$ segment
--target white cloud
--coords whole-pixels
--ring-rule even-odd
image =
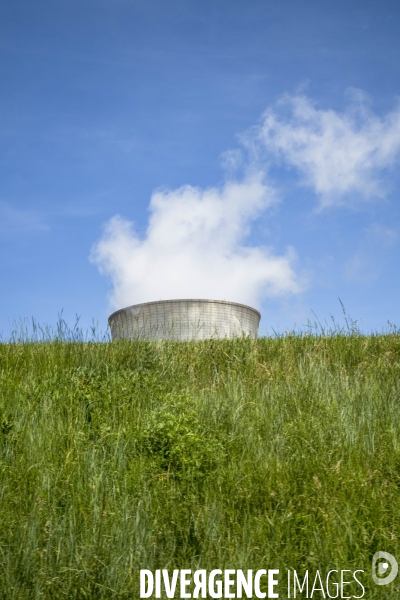
[[[221,155],[221,165],[224,170],[227,174],[231,176],[232,174],[236,172],[243,166],[244,160],[242,151],[239,149],[233,149],[225,151]]]
[[[242,150],[229,150],[221,156],[228,180],[224,186],[201,189],[187,185],[173,191],[157,191],[151,196],[149,224],[144,239],[135,234],[131,223],[117,215],[108,222],[101,240],[92,248],[91,259],[103,274],[111,278],[113,286],[111,301],[114,308],[153,300],[179,298],[200,298],[223,299],[259,306],[264,298],[299,292],[302,287],[292,265],[296,254],[290,250],[283,256],[276,255],[270,248],[245,244],[251,224],[269,207],[277,202],[276,192],[267,182],[267,169],[272,159],[293,167],[299,172],[303,184],[310,186],[319,198],[320,208],[340,205],[357,198],[384,197],[385,190],[382,180],[385,171],[394,165],[400,154],[400,107],[382,117],[377,117],[369,109],[363,92],[352,90],[352,102],[343,113],[320,109],[305,95],[286,96],[275,106],[264,113],[261,125],[250,130],[241,138],[248,152],[246,161]],[[349,277],[364,269],[360,253],[348,267]],[[232,180],[235,173],[246,172],[241,182]]]
[[[296,168],[301,175],[305,184],[311,186],[319,197],[321,208],[345,203],[352,196],[368,198],[374,196],[385,197],[385,188],[381,179],[384,170],[393,166],[400,154],[400,106],[381,118],[374,115],[368,108],[365,96],[360,91],[352,90],[352,101],[345,112],[341,113],[331,110],[318,109],[310,99],[302,95],[286,96],[273,108],[264,112],[262,126],[247,136],[247,143],[252,146],[259,145],[288,165]]]
[[[263,297],[299,291],[299,286],[292,264],[295,255],[291,250],[284,256],[276,256],[269,248],[247,246],[244,242],[251,223],[264,210],[276,201],[276,194],[264,181],[263,173],[246,177],[242,182],[228,182],[221,188],[209,188],[204,190],[187,185],[173,191],[156,191],[151,198],[149,223],[145,238],[141,239],[133,233],[132,224],[119,216],[115,216],[108,222],[103,237],[92,249],[91,260],[98,265],[101,272],[111,278],[113,284],[112,305],[117,308],[137,303],[161,299],[184,298],[200,298],[223,299],[259,306]]]

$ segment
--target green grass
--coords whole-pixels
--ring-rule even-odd
[[[289,336],[272,339],[195,342],[42,343],[0,344],[0,597],[5,599],[56,598],[139,598],[139,569],[248,569],[275,568],[327,573],[329,569],[364,569],[365,598],[399,598],[399,579],[387,586],[373,586],[370,573],[372,554],[383,549],[400,558],[400,336]],[[280,588],[280,598],[286,598],[284,586]]]

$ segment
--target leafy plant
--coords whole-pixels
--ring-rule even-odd
[[[160,468],[168,471],[181,478],[187,476],[200,478],[220,465],[226,455],[221,436],[215,430],[209,431],[201,421],[195,404],[188,394],[169,394],[163,398],[159,405],[150,413],[139,440],[139,444],[142,450],[158,461]]]

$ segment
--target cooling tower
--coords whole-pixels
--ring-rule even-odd
[[[256,338],[261,315],[258,311],[248,306],[232,302],[213,300],[191,299],[158,301],[134,305],[114,312],[108,319],[113,340],[123,339],[134,340],[138,339],[155,340],[201,340],[215,338],[233,338],[245,336]]]

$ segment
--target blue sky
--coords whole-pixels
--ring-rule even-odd
[[[261,333],[302,327],[316,314],[321,321],[342,317],[338,297],[364,332],[384,330],[388,321],[400,327],[398,247],[400,243],[399,175],[400,3],[392,1],[312,0],[164,0],[27,2],[18,0],[0,5],[0,329],[6,338],[14,319],[34,317],[39,323],[55,323],[60,310],[71,324],[78,314],[84,327],[97,320],[103,329],[114,307],[154,299],[194,295],[246,301],[262,309]]]

